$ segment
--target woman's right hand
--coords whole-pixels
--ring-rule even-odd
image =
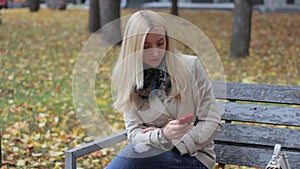
[[[189,123],[179,124],[179,121],[177,120],[171,120],[173,121],[169,121],[169,123],[163,128],[163,132],[164,136],[168,139],[175,140],[179,140],[186,134],[191,130],[194,125],[194,123]]]

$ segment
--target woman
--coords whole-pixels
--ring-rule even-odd
[[[172,44],[171,37],[168,33],[166,24],[161,15],[155,12],[147,10],[142,10],[135,13],[130,17],[126,26],[120,54],[113,73],[113,84],[116,90],[115,106],[117,110],[123,113],[128,136],[129,144],[121,151],[117,157],[112,160],[106,169],[137,168],[145,169],[162,168],[198,168],[196,169],[214,168],[215,158],[215,154],[213,150],[213,140],[221,130],[220,117],[220,113],[214,97],[211,85],[205,73],[205,70],[197,57],[183,55],[176,52]],[[180,124],[178,118],[188,114],[194,114],[193,122]]]

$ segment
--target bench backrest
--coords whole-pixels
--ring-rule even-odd
[[[290,162],[291,168],[298,168],[300,164],[300,86],[259,85],[257,84],[233,83],[227,83],[227,94],[226,98],[218,93],[222,93],[221,83],[213,83],[214,91],[217,99],[221,99],[220,103],[226,100],[224,111],[222,118],[224,121],[222,133],[215,138],[215,151],[217,155],[217,162],[223,164],[229,164],[264,168],[271,158],[273,150],[275,144],[282,144],[282,152],[286,153]]]

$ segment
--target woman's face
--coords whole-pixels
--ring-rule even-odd
[[[166,48],[167,46],[167,42],[165,34],[165,31],[160,29],[152,29],[147,33],[144,44],[143,60],[144,64],[145,64],[151,67],[155,67],[159,66],[164,57]]]

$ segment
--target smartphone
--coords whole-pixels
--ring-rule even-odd
[[[179,120],[178,118],[179,124],[190,123],[192,122],[193,118],[194,115],[192,114],[188,114],[184,116],[179,118]]]

